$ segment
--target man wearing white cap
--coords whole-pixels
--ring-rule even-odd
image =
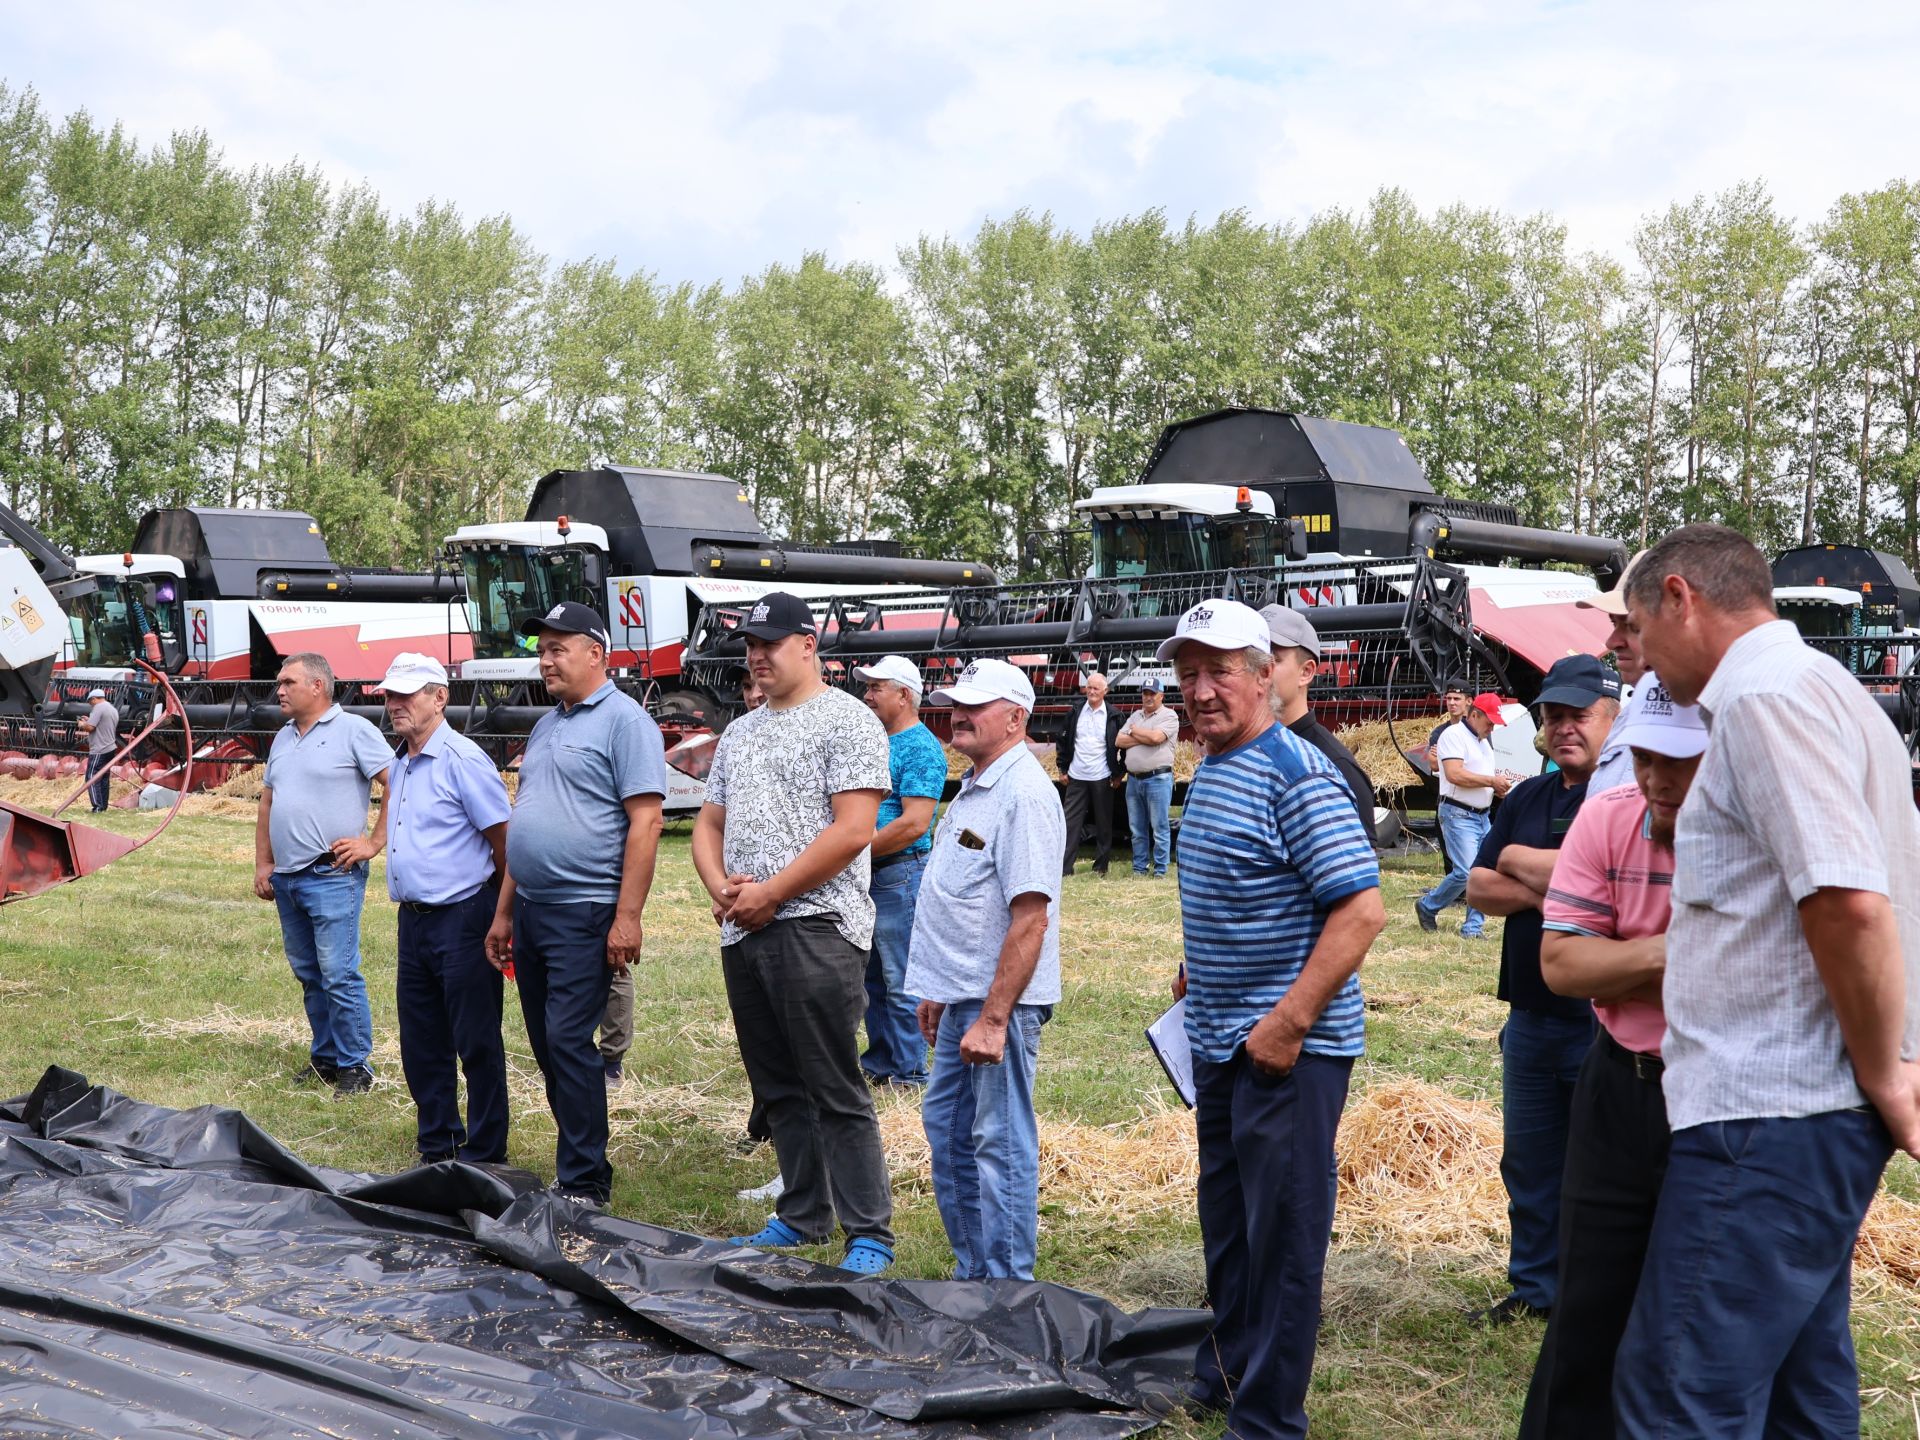
[[[1620,714],[1590,778],[1589,793],[1597,796],[1607,790],[1636,783],[1632,752],[1619,738],[1632,718],[1637,690],[1648,667],[1641,654],[1639,638],[1627,625],[1627,586],[1645,551],[1634,554],[1613,588],[1577,602],[1577,608],[1591,609],[1607,616],[1613,625],[1606,643],[1623,686]]]
[[[1061,994],[1058,907],[1066,823],[1051,780],[1027,746],[1027,727],[1036,696],[1025,674],[1003,660],[977,659],[934,697],[953,702],[952,744],[972,762],[939,827],[920,894],[907,977],[908,991],[920,996],[919,1021],[926,1041],[935,1047],[933,1074],[921,1110],[930,1147],[936,1201],[953,1251],[956,1279],[1032,1278],[1037,1239],[1038,1141],[1033,1095],[1040,1034]]]
[[[417,1148],[423,1163],[457,1158],[498,1163],[506,1160],[508,1110],[502,1026],[502,973],[488,962],[485,945],[506,867],[506,832],[511,809],[503,782],[493,762],[471,741],[444,723],[449,678],[441,662],[422,653],[397,655],[381,684],[388,718],[405,745],[390,768],[387,889],[399,908],[396,995],[402,1068],[417,1111]],[[461,1122],[456,1063],[467,1084],[467,1117]]]
[[[865,683],[863,698],[888,731],[891,787],[879,807],[871,853],[870,895],[875,905],[875,928],[866,971],[866,1050],[860,1064],[870,1082],[919,1088],[927,1084],[926,1045],[918,1027],[916,998],[906,989],[905,980],[917,898],[931,845],[930,828],[947,777],[947,760],[939,741],[918,717],[924,683],[917,666],[900,655],[889,655],[852,672]]]
[[[111,776],[106,773],[110,762],[118,747],[117,732],[119,717],[116,707],[109,703],[104,688],[94,688],[89,693],[90,710],[88,716],[78,722],[77,728],[89,738],[87,769],[91,810],[100,813],[108,809]]]
[[[1666,1026],[1661,1000],[1674,865],[1673,828],[1710,737],[1697,707],[1678,705],[1652,673],[1645,673],[1634,714],[1614,727],[1632,761],[1637,783],[1589,794],[1557,854],[1544,904],[1541,967],[1547,984],[1561,995],[1592,999],[1602,1032],[1583,1063],[1573,1098],[1561,1195],[1557,1295],[1526,1403],[1520,1436],[1613,1439],[1617,1429],[1612,1401],[1613,1363],[1636,1294],[1667,1163],[1670,1136],[1662,1088],[1661,1044]]]
[[[1186,1002],[1186,1028],[1193,1056],[1200,1174],[1197,1197],[1215,1325],[1197,1351],[1192,1404],[1227,1410],[1228,1434],[1302,1437],[1334,1207],[1334,1141],[1355,1059],[1364,1051],[1364,1009],[1356,971],[1384,924],[1377,861],[1345,781],[1325,755],[1276,723],[1270,701],[1272,642],[1266,619],[1238,601],[1208,600],[1187,611],[1157,657],[1171,661],[1197,739],[1207,753],[1189,788],[1179,840],[1179,875],[1185,967],[1173,988]]]

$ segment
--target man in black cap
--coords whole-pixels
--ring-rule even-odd
[[[1542,912],[1557,852],[1587,794],[1587,784],[1619,710],[1619,676],[1592,656],[1578,655],[1556,661],[1547,674],[1537,701],[1549,756],[1560,768],[1515,786],[1497,812],[1468,878],[1468,905],[1505,918],[1498,996],[1511,1006],[1502,1035],[1503,1181],[1509,1195],[1511,1293],[1478,1316],[1491,1325],[1550,1312],[1556,1297],[1560,1196],[1574,1089],[1596,1030],[1590,1002],[1553,993],[1541,972]]]
[[[1445,717],[1430,732],[1428,746],[1430,751],[1438,745],[1440,737],[1451,725],[1462,722],[1471,706],[1473,693],[1466,681],[1459,679],[1450,679],[1443,684],[1441,699]]]
[[[693,860],[721,925],[723,975],[741,1054],[755,1100],[764,1106],[785,1186],[764,1226],[735,1242],[762,1248],[821,1243],[840,1225],[849,1240],[843,1267],[872,1274],[893,1263],[890,1186],[872,1099],[859,1066],[858,1030],[866,1009],[865,979],[876,914],[870,891],[870,853],[879,805],[892,786],[888,733],[871,709],[821,678],[813,614],[801,599],[777,591],[760,598],[740,623],[750,669],[767,696],[764,705],[735,719],[717,741],[693,838]]]
[[[1303,612],[1276,604],[1263,607],[1261,614],[1268,624],[1274,665],[1271,674],[1271,698],[1275,718],[1294,735],[1319,749],[1335,766],[1351,791],[1362,828],[1370,841],[1375,839],[1373,785],[1349,749],[1310,712],[1308,690],[1318,670],[1321,651],[1317,632]]]
[[[507,838],[507,872],[485,948],[496,968],[513,959],[529,1042],[543,1075],[557,1130],[555,1191],[598,1209],[611,1198],[606,1081],[594,1034],[606,1011],[612,974],[638,960],[642,944],[641,915],[653,880],[666,783],[663,740],[655,721],[607,677],[608,632],[598,613],[568,601],[522,623],[521,633],[536,638],[542,680],[557,705],[537,722],[527,742]]]

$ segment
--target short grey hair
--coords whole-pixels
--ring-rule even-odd
[[[1273,666],[1274,658],[1270,650],[1248,645],[1243,652],[1243,661],[1249,673],[1264,675],[1270,672]]]
[[[291,665],[299,665],[310,677],[319,681],[330,694],[335,686],[335,676],[330,663],[324,655],[316,652],[299,652],[288,656],[282,661],[282,668]]]
[[[1775,614],[1772,573],[1764,556],[1748,538],[1730,527],[1714,524],[1693,524],[1680,527],[1660,539],[1642,555],[1626,582],[1627,598],[1647,609],[1658,607],[1667,576],[1682,577],[1695,594],[1721,612],[1738,613],[1759,609]]]

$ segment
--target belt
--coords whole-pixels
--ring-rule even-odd
[[[1129,772],[1129,779],[1148,779],[1171,773],[1173,766],[1165,766],[1143,772]]]
[[[1661,1083],[1664,1067],[1663,1060],[1659,1055],[1633,1051],[1622,1045],[1603,1029],[1601,1038],[1609,1054],[1617,1061],[1630,1067],[1638,1080],[1656,1084]]]
[[[1491,807],[1478,807],[1467,804],[1452,797],[1442,796],[1439,803],[1443,806],[1451,806],[1477,814],[1485,815]]]
[[[874,872],[908,860],[925,859],[925,854],[909,850],[891,853],[887,855],[875,858],[871,862],[870,869]]]
[[[396,902],[399,908],[413,913],[422,914],[443,912],[468,903],[490,888],[497,889],[497,878],[491,875],[477,890],[452,901],[435,903],[401,900]]]
[[[346,874],[354,867],[350,866],[344,867],[338,865],[329,852],[288,873],[297,875],[323,872]]]

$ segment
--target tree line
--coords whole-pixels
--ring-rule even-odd
[[[1529,523],[1644,540],[1681,521],[1724,519],[1770,548],[1810,540],[1871,544],[1920,562],[1920,187],[1903,181],[1841,199],[1811,224],[1783,215],[1757,180],[1644,217],[1627,256],[1574,252],[1556,220],[1453,205],[1425,214],[1399,189],[1298,224],[1257,224],[1242,210],[1180,224],[1158,210],[1075,231],[1023,210],[963,238],[921,236],[885,268],[809,253],[732,284],[669,284],[610,259],[551,261],[505,215],[470,222],[445,202],[394,215],[366,187],[334,185],[302,162],[239,171],[198,131],[149,147],[83,113],[50,118],[33,92],[0,85],[0,494],[75,550],[123,548],[148,507],[187,504],[295,506],[318,516],[338,557],[356,564],[420,564],[459,523],[518,518],[533,480],[550,469],[611,462],[710,469],[741,480],[773,533],[800,542],[887,533],[922,554],[1010,561],[1026,535],[1069,522],[1076,497],[1135,478],[1162,424],[1223,405],[1270,406],[1399,429],[1440,492],[1512,503]]]

